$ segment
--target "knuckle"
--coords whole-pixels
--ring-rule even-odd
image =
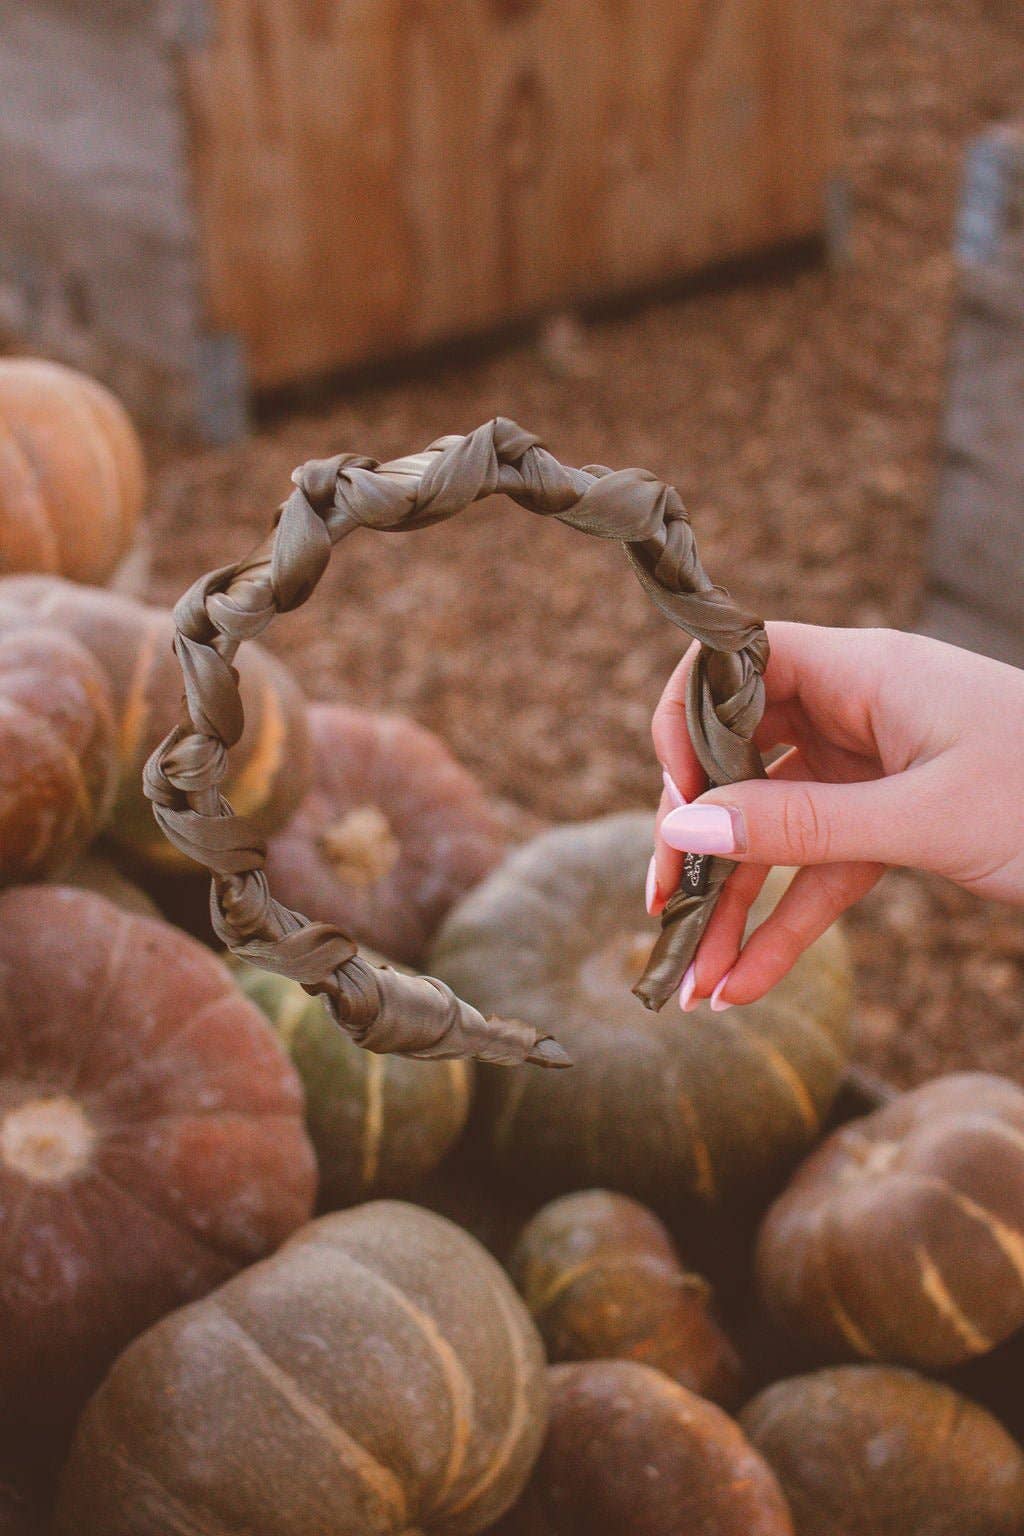
[[[829,860],[829,829],[819,813],[813,797],[807,790],[798,786],[792,789],[785,797],[782,810],[782,832],[788,854],[799,864],[805,864]]]

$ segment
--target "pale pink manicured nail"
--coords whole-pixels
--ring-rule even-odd
[[[695,963],[691,963],[687,969],[682,980],[679,995],[679,1005],[682,1011],[691,1012],[697,1005],[697,1001],[693,997],[696,984],[695,971]]]
[[[657,882],[656,856],[652,855],[647,872],[645,886],[645,903],[647,912],[653,916],[663,909],[665,903],[661,900]]]
[[[720,805],[698,803],[683,806],[670,812],[662,822],[661,835],[668,846],[680,851],[713,855],[728,855],[745,849],[746,844],[741,816],[739,812]]]
[[[721,979],[713,991],[710,998],[710,1007],[713,1012],[722,1013],[734,1005],[721,999],[721,995],[731,976],[731,969]]]
[[[668,770],[663,768],[663,782],[666,792],[675,808],[679,808],[688,804]]]

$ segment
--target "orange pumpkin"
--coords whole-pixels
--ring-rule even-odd
[[[302,1092],[295,1073],[259,1010],[240,995],[222,964],[210,952],[162,922],[130,915],[90,892],[42,885],[12,889],[0,895],[0,1218],[4,1233],[0,1304],[0,1425],[36,1424],[57,1429],[80,1406],[120,1347],[163,1313],[205,1292],[280,1243],[312,1211],[315,1161],[303,1128]]]
[[[267,870],[271,886],[280,901],[314,919],[331,923],[392,958],[415,966],[422,961],[427,944],[450,906],[494,867],[503,853],[503,837],[479,785],[436,736],[407,718],[339,705],[313,705],[308,713],[316,761],[314,782],[293,820],[270,841]]]
[[[182,691],[181,671],[171,648],[174,631],[172,615],[121,595],[47,577],[23,576],[0,581],[0,628],[44,622],[74,636],[97,660],[111,693],[117,726],[121,779],[108,835],[136,855],[158,867],[195,872],[196,866],[176,851],[159,830],[142,789],[142,771],[149,754],[178,721]],[[247,644],[239,661],[246,721],[242,738],[232,751],[225,791],[235,810],[252,818],[263,833],[279,828],[296,809],[310,780],[311,758],[304,697],[287,668],[257,644]]]
[[[511,1258],[510,1271],[544,1339],[552,1362],[623,1357],[656,1367],[688,1389],[729,1406],[739,1398],[740,1368],[735,1350],[715,1319],[708,1282],[684,1269],[666,1228],[651,1211],[628,1197],[599,1189],[561,1197],[542,1208],[525,1226]]]
[[[5,633],[0,618],[0,884],[43,878],[64,868],[91,841],[110,815],[117,784],[115,725],[109,691],[97,663],[77,641],[57,630],[32,627]]]
[[[109,391],[87,376],[62,365],[35,359],[0,359],[0,575],[32,571],[59,574],[85,583],[103,583],[130,546],[145,493],[145,469],[140,441],[125,410]]]
[[[548,1372],[551,1406],[548,1434],[524,1497],[498,1528],[502,1536],[705,1536],[794,1536],[789,1510],[772,1470],[723,1410],[692,1393],[654,1368],[623,1359],[554,1366]]]

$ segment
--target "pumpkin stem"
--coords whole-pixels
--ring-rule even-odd
[[[357,886],[370,886],[385,878],[393,869],[399,860],[401,849],[385,813],[376,805],[365,805],[353,809],[320,834],[319,843],[321,852],[332,866],[338,878]]]
[[[6,1114],[0,1124],[0,1156],[7,1167],[33,1182],[55,1184],[68,1180],[80,1174],[88,1165],[96,1139],[96,1132],[83,1110],[72,1099],[62,1096],[31,1100]]]

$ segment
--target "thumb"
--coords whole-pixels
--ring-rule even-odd
[[[806,865],[863,861],[926,867],[934,861],[935,846],[928,827],[930,817],[913,781],[914,773],[908,772],[872,781],[840,784],[809,781],[751,780],[710,791],[692,803],[671,811],[661,824],[661,836],[670,848],[699,854],[713,854],[758,864]]]

